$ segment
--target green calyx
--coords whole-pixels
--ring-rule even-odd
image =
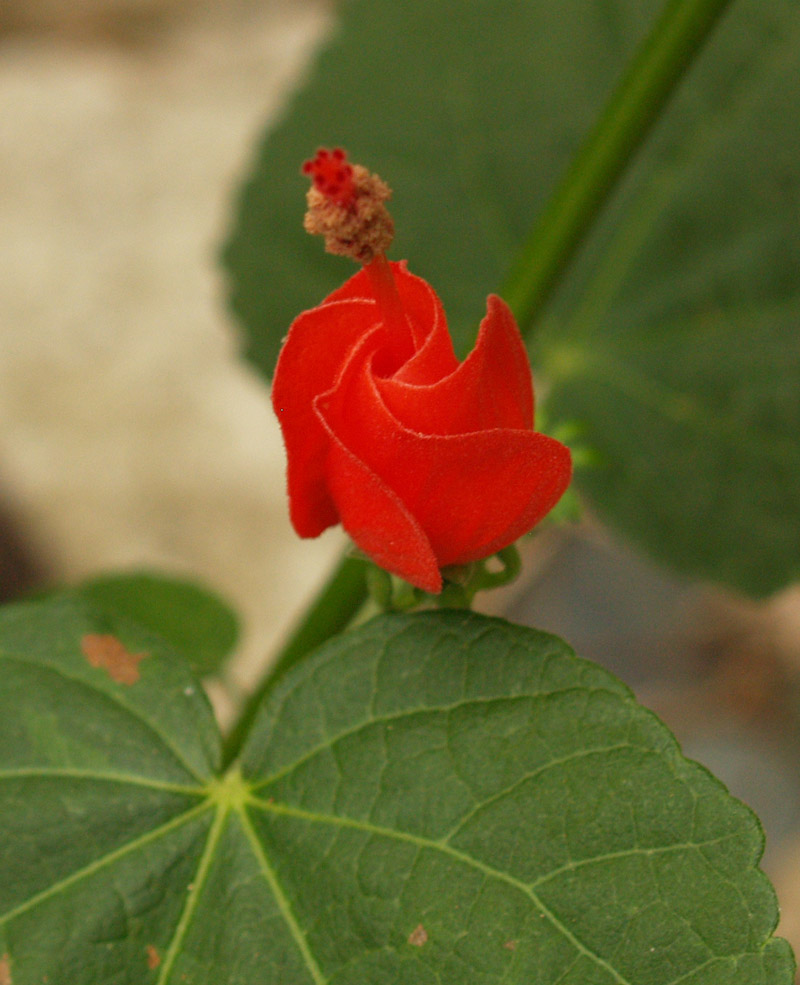
[[[404,612],[419,608],[470,609],[475,595],[479,592],[504,586],[514,581],[521,571],[521,558],[515,545],[510,545],[486,559],[464,565],[455,565],[442,568],[443,588],[439,595],[429,594],[382,569],[372,565],[367,572],[367,582],[370,598],[377,609],[384,612]]]

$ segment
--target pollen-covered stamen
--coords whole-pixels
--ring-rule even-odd
[[[312,185],[307,194],[308,209],[303,226],[310,233],[324,236],[327,251],[348,256],[363,264],[369,264],[375,256],[385,253],[392,241],[394,229],[392,220],[384,204],[391,195],[391,190],[380,178],[359,165],[349,163],[343,149],[319,149],[314,158],[304,162],[301,171],[312,179]]]
[[[315,188],[330,200],[348,207],[354,207],[355,192],[353,181],[353,167],[347,160],[345,152],[340,148],[336,148],[331,151],[321,147],[313,159],[306,160],[302,166],[302,172],[312,178]]]

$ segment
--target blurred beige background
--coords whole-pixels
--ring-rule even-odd
[[[0,17],[0,496],[53,579],[74,580],[104,569],[148,565],[199,576],[228,597],[243,614],[247,633],[230,682],[234,691],[250,683],[342,541],[334,532],[315,542],[298,542],[287,521],[281,441],[265,388],[237,357],[236,327],[226,313],[216,254],[229,220],[232,195],[266,119],[278,111],[330,23],[329,11],[317,0],[249,2],[228,0],[4,0]],[[224,718],[229,708],[219,688],[215,696]]]

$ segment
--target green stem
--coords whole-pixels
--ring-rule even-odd
[[[606,202],[681,79],[731,0],[669,0],[650,33],[643,41],[594,128],[578,152],[533,228],[501,293],[513,310],[524,334],[528,332],[564,273],[570,260],[589,232],[598,213]]]
[[[346,628],[358,612],[367,596],[367,576],[368,565],[365,561],[345,555],[337,564],[325,583],[288,638],[261,684],[247,700],[228,737],[226,744],[225,765],[229,765],[238,755],[262,700],[284,673],[312,650]]]
[[[511,583],[517,579],[522,570],[522,561],[516,544],[512,544],[498,552],[496,556],[502,564],[502,570],[494,572],[489,571],[484,568],[477,583],[477,591],[502,587]]]

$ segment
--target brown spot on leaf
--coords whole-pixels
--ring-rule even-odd
[[[129,652],[115,636],[108,634],[87,634],[82,637],[81,648],[88,661],[93,667],[105,669],[114,681],[121,684],[131,685],[137,682],[140,675],[138,665],[148,654],[134,654]]]
[[[422,947],[428,940],[428,934],[421,922],[411,933],[408,938],[408,943],[413,946]]]
[[[158,968],[161,962],[161,957],[156,947],[152,945],[148,945],[146,950],[147,952],[147,965],[150,970],[154,970]]]
[[[7,953],[0,956],[0,985],[12,985],[12,981],[9,956]]]
[[[512,939],[506,941],[503,945],[504,948],[510,951],[515,951],[517,947],[517,941]]]

